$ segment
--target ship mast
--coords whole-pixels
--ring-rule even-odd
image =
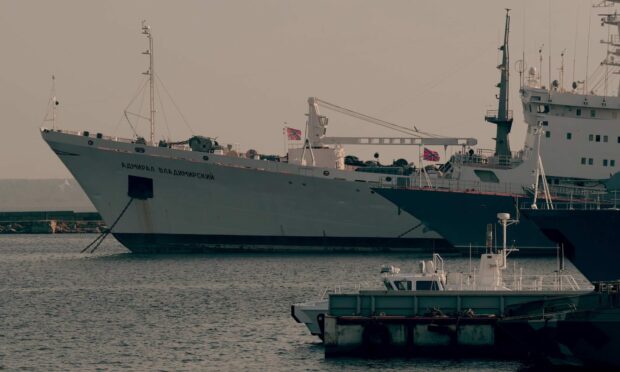
[[[614,59],[620,54],[620,16],[615,12],[611,14],[605,14],[601,20],[602,25],[616,26],[618,34],[612,34],[608,40],[601,40],[601,44],[607,44],[608,48],[606,58],[600,63],[603,65],[615,67],[620,67],[620,63]],[[620,97],[620,84],[617,93]],[[614,3],[618,3],[620,1],[611,1]],[[617,74],[619,72],[614,72]]]
[[[153,44],[153,40],[150,28],[146,23],[146,21],[142,21],[142,34],[146,35],[149,43],[148,49],[142,53],[149,56],[149,67],[148,71],[144,72],[143,74],[148,76],[149,80],[149,84],[150,92],[149,90],[150,114],[149,118],[150,124],[150,144],[154,146],[155,126],[155,112],[154,75],[154,65]]]
[[[498,110],[487,111],[485,118],[486,121],[497,125],[495,154],[498,158],[500,164],[505,165],[510,164],[511,154],[508,134],[510,133],[513,120],[512,112],[509,108],[509,39],[510,17],[509,13],[510,9],[506,9],[505,33],[503,45],[498,49],[503,52],[502,63],[497,67],[501,72],[501,78],[500,82],[497,86],[500,90],[498,98]]]

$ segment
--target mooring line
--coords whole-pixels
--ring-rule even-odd
[[[121,218],[123,216],[134,199],[135,198],[130,198],[130,199],[119,215],[110,227],[103,232],[92,242],[85,247],[80,253],[84,253],[85,252],[92,247],[91,251],[88,253],[93,253],[99,247],[103,241],[112,231]]]

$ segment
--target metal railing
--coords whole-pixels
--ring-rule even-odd
[[[497,110],[486,110],[485,120],[491,120],[491,121],[500,119],[499,116],[499,111]],[[506,120],[512,120],[513,118],[513,110],[508,110],[506,117]]]

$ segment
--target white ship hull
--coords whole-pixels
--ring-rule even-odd
[[[112,225],[129,201],[128,190],[128,175],[153,179],[153,197],[145,200],[134,199],[113,229],[114,236],[133,252],[191,252],[217,249],[232,250],[332,251],[337,250],[440,250],[449,246],[438,234],[425,228],[418,219],[408,214],[374,192],[371,188],[391,178],[384,175],[312,167],[141,145],[101,138],[43,130],[42,136],[74,176],[108,225]]]

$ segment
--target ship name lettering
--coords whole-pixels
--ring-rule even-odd
[[[121,162],[122,168],[126,169],[135,170],[139,170],[151,172],[158,172],[161,174],[183,177],[193,178],[207,180],[214,180],[215,178],[213,174],[209,172],[199,172],[159,167],[155,168],[154,166],[144,164],[134,163],[129,163]]]
[[[121,162],[121,164],[122,168],[136,170],[141,170],[151,172],[155,172],[155,168],[153,166],[142,164]]]

